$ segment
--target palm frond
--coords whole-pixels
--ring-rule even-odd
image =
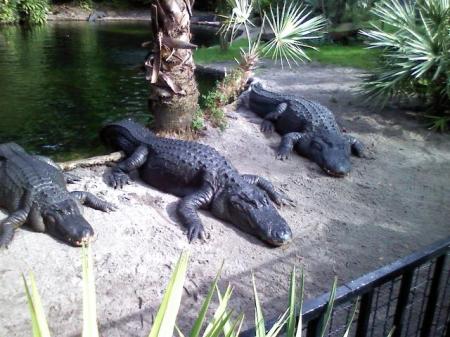
[[[310,60],[302,48],[308,48],[317,49],[303,41],[321,38],[323,35],[323,30],[326,25],[326,19],[321,16],[317,16],[313,17],[311,12],[305,7],[294,2],[289,5],[285,2],[282,8],[278,5],[275,10],[271,6],[270,12],[267,16],[267,21],[275,36],[264,46],[263,51],[265,55],[269,55],[276,60],[280,60],[282,67],[285,60],[290,68],[291,65],[290,60],[296,64],[300,61]]]

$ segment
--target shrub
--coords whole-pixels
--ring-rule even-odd
[[[409,98],[413,97],[421,99],[430,116],[445,119],[450,111],[450,0],[419,0],[415,2],[408,2],[397,0],[386,0],[377,4],[371,12],[380,23],[372,25],[372,29],[361,33],[369,39],[370,48],[376,48],[382,51],[380,65],[373,74],[366,78],[362,90],[369,100],[384,104],[392,97]]]
[[[17,4],[16,0],[0,0],[0,23],[13,23],[17,21],[18,19]]]
[[[17,7],[20,18],[23,21],[30,24],[42,24],[46,22],[49,5],[48,0],[19,0]]]

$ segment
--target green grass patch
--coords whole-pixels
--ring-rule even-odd
[[[372,49],[368,49],[362,44],[345,46],[337,44],[327,44],[319,46],[319,51],[311,50],[306,50],[309,57],[314,61],[325,64],[330,64],[340,66],[360,68],[369,70],[375,68],[380,52]],[[243,39],[234,42],[227,50],[221,50],[219,46],[214,46],[207,48],[200,48],[194,52],[194,61],[199,64],[204,64],[238,59],[240,55],[240,48],[247,48],[247,39]]]
[[[233,44],[226,50],[222,50],[219,45],[209,47],[205,48],[200,48],[194,51],[194,59],[196,63],[201,64],[205,64],[230,60],[239,59],[240,55],[240,48],[248,48],[248,39],[241,39],[233,42]]]
[[[335,44],[331,44],[329,45],[323,45],[319,47],[319,51],[311,50],[307,51],[308,56],[314,61],[325,64],[330,64],[340,66],[352,67],[366,69],[375,69],[380,52],[372,49],[368,49],[362,45],[349,45],[347,46]]]

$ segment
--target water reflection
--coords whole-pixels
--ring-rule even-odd
[[[147,51],[139,46],[149,38],[149,23],[107,23],[65,22],[50,24],[40,27],[27,28],[15,26],[5,26],[0,28],[0,142],[15,141],[31,151],[51,156],[59,160],[96,154],[104,151],[98,140],[97,133],[99,128],[103,123],[123,117],[130,116],[143,122],[148,120],[146,101],[147,84],[138,69]]]

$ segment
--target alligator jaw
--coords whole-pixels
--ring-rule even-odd
[[[342,178],[346,176],[349,173],[342,173],[334,172],[324,167],[321,168],[330,176]]]

